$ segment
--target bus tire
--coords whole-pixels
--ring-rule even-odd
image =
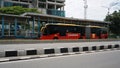
[[[55,40],[56,40],[59,38],[57,37],[52,38]]]

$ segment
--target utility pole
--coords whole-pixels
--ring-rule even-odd
[[[102,6],[102,7],[107,9],[107,15],[111,14],[110,13],[110,11],[111,7]]]
[[[87,17],[87,11],[88,5],[87,4],[87,0],[83,0],[84,2],[84,19],[88,18]]]
[[[120,3],[116,2],[112,2],[114,3],[110,3],[109,6],[102,6],[102,7],[107,9],[107,15],[111,14],[110,13],[111,8],[112,8]]]

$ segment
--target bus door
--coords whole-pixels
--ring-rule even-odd
[[[100,35],[100,28],[96,27],[91,27],[91,36],[90,34],[91,39],[98,39]]]
[[[62,28],[61,26],[59,29],[59,39],[67,39],[66,32],[66,31],[65,27]]]
[[[86,39],[85,33],[85,29],[87,28],[84,27],[80,27],[79,30],[80,35],[80,39]]]

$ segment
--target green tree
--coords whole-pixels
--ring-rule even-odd
[[[30,8],[24,8],[20,6],[14,6],[10,7],[6,7],[0,8],[0,13],[8,14],[12,14],[19,15],[24,13],[27,12],[39,13],[41,13],[36,10],[38,9]]]
[[[106,16],[105,21],[107,21],[111,22],[110,27],[109,28],[112,33],[116,35],[120,35],[120,10],[118,11],[114,11],[113,13]]]

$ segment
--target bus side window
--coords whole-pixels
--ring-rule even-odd
[[[107,34],[107,30],[106,29],[102,29],[101,32],[103,34]]]
[[[67,31],[64,30],[60,31],[60,36],[66,36],[66,32]]]
[[[58,28],[54,28],[53,32],[54,31],[53,33],[59,33]]]

